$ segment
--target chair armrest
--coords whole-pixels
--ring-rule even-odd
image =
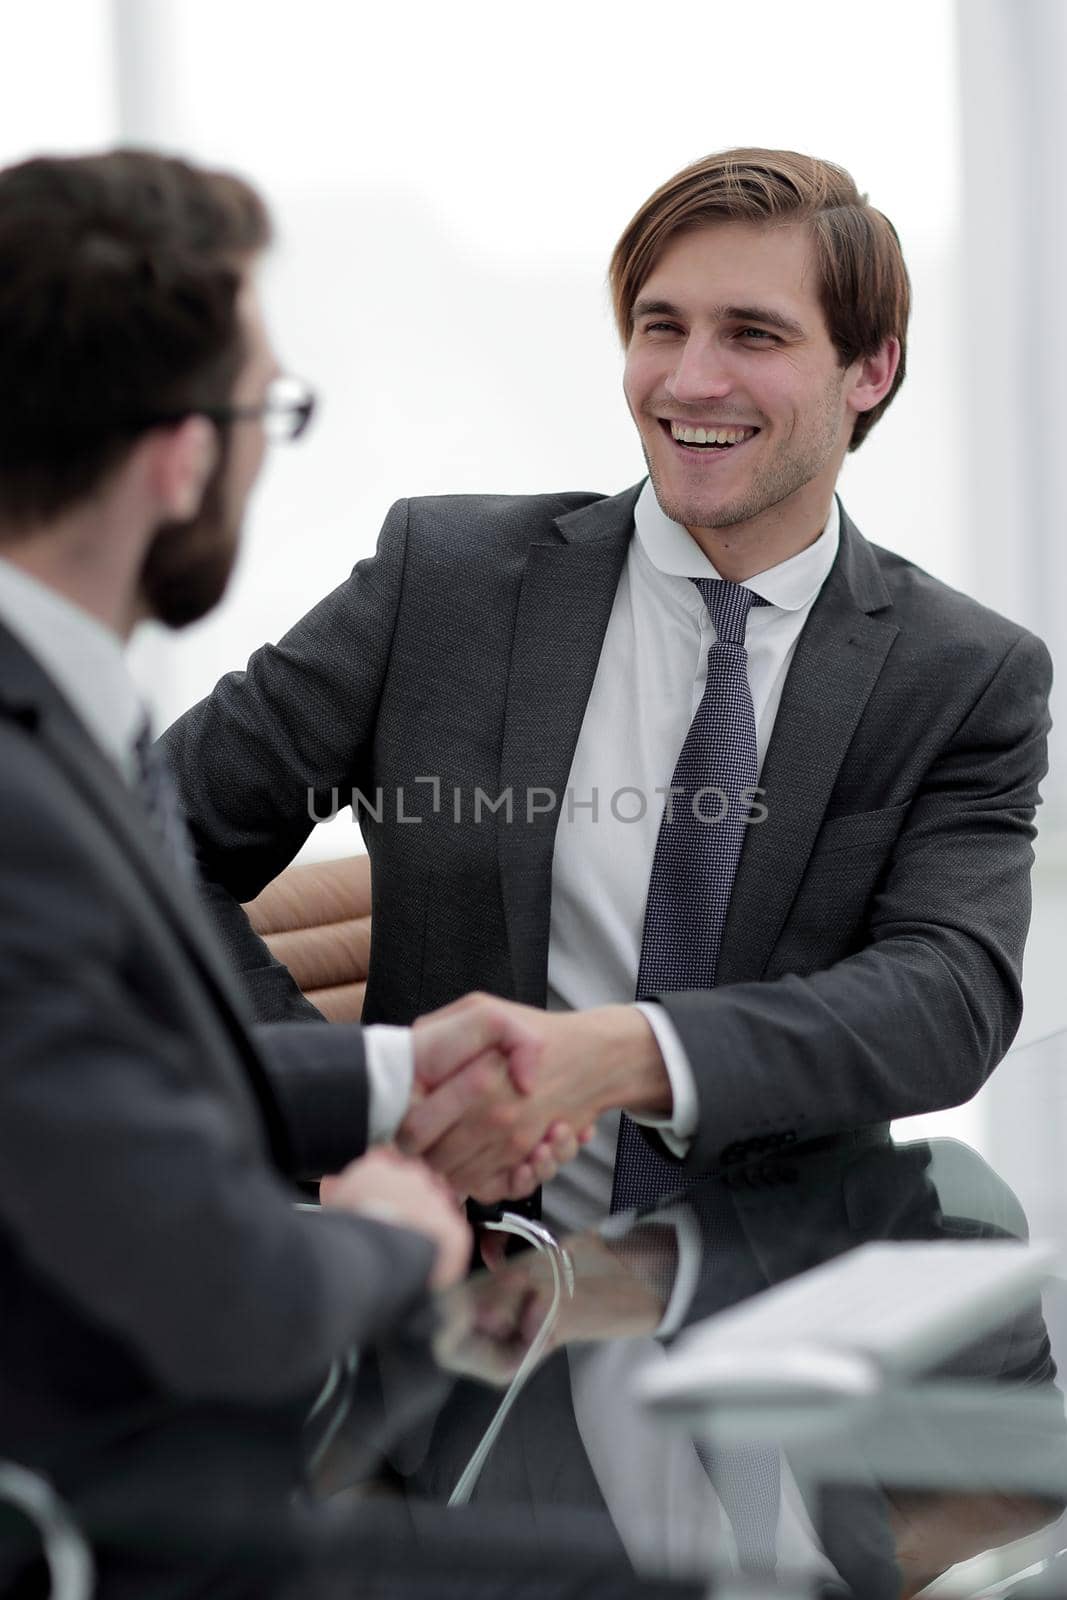
[[[288,968],[305,996],[331,1021],[359,1021],[369,967],[371,928],[371,889],[369,857],[357,856],[289,867],[244,907],[254,930],[262,937],[273,955]]]

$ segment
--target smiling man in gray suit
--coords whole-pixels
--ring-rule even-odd
[[[317,816],[352,801],[373,859],[374,939],[366,1016],[399,1023],[457,1001],[418,1075],[423,1093],[406,1113],[409,1076],[396,1081],[401,1143],[425,1154],[460,1187],[497,1199],[491,1177],[556,1115],[597,1129],[592,1143],[546,1191],[545,1214],[563,1225],[652,1195],[717,1165],[960,1102],[973,1093],[1007,1049],[1018,1023],[1035,805],[1045,764],[1049,656],[1034,637],[861,536],[833,492],[845,454],[862,443],[902,381],[910,289],[895,230],[838,167],[787,151],[739,150],[711,156],[671,178],[640,209],[616,247],[610,278],[626,360],[625,390],[649,466],[649,481],[622,493],[425,499],[399,503],[384,525],[377,553],[275,645],[182,718],[167,737],[206,872],[230,897],[249,899],[292,858]],[[543,1046],[533,1095],[515,1093],[503,1054],[473,1060],[472,1028],[508,1019],[534,1027]],[[226,899],[223,914],[249,968],[264,959]],[[301,1014],[291,989],[277,1014]]]

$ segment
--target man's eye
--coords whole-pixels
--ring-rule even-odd
[[[741,330],[742,337],[751,340],[761,342],[776,342],[776,336],[766,330],[755,328],[746,328]]]
[[[641,332],[646,334],[653,333],[676,333],[680,331],[675,324],[668,322],[658,322],[645,325]]]

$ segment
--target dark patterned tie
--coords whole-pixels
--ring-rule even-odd
[[[767,1574],[775,1569],[777,1534],[781,1500],[780,1457],[777,1447],[754,1444],[741,1444],[713,1447],[702,1439],[694,1439],[694,1449],[717,1494],[731,1525],[735,1541],[739,1568],[743,1571]]]
[[[173,873],[191,884],[195,879],[194,855],[174,783],[164,755],[152,740],[149,728],[146,723],[135,743],[138,779],[137,788],[153,828],[160,858]]]
[[[716,639],[708,651],[707,684],[679,755],[656,844],[647,897],[636,996],[640,1001],[661,992],[713,988],[724,926],[758,775],[755,717],[747,671],[745,632],[750,607],[769,603],[739,584],[723,580],[694,579],[715,625]],[[649,1205],[683,1185],[677,1167],[654,1150],[637,1125],[623,1113],[620,1126],[610,1210]]]

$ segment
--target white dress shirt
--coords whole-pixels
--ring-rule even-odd
[[[569,779],[569,790],[577,803],[599,791],[598,814],[578,804],[563,808],[555,845],[549,968],[549,1006],[574,1008],[630,998],[636,987],[647,885],[665,798],[652,794],[657,784],[665,788],[706,684],[707,654],[716,632],[692,577],[720,577],[684,528],[665,517],[648,483],[635,506],[636,533],[622,574]],[[736,1567],[736,1547],[724,1509],[693,1446],[684,1436],[664,1428],[632,1399],[638,1378],[667,1358],[661,1341],[680,1327],[703,1263],[701,1243],[680,1226],[684,1208],[656,1215],[656,1223],[678,1219],[678,1275],[657,1336],[567,1348],[572,1399],[578,1429],[603,1498],[637,1571],[689,1577]],[[750,610],[746,632],[749,682],[755,711],[758,765],[761,770],[800,631],[836,557],[840,515],[836,498],[821,537],[796,556],[745,583],[771,604]],[[544,1189],[543,1217],[560,1234],[581,1229],[609,1210],[618,1120],[617,1111],[599,1120],[594,1140]],[[785,1457],[779,1461],[781,1496],[775,1528],[775,1554],[781,1569],[818,1579],[833,1575]],[[665,1011],[654,1005],[640,1007],[652,1023],[672,1081],[674,1115],[661,1133],[680,1155],[695,1121],[696,1091],[686,1054]],[[627,787],[648,795],[648,811],[636,821],[619,822],[609,800]],[[626,794],[614,807],[619,816],[637,816],[638,797]],[[611,1238],[615,1225],[609,1221],[600,1231]]]
[[[147,719],[144,705],[128,670],[121,638],[89,613],[5,559],[0,559],[0,619],[53,681],[97,745],[118,768],[126,782],[133,783],[137,769],[134,744]]]
[[[555,839],[548,973],[549,1009],[575,1009],[632,1000],[636,987],[647,890],[665,796],[683,743],[706,686],[708,651],[717,635],[693,577],[718,580],[720,576],[686,529],[665,516],[648,481],[635,506],[635,531],[621,575],[575,753]],[[822,535],[797,555],[745,582],[769,604],[749,612],[746,636],[749,681],[755,713],[758,764],[762,768],[794,650],[807,617],[836,557],[840,516],[835,498]],[[619,1113],[602,1116],[593,1139],[544,1191],[543,1214],[549,1225],[564,1231],[585,1227],[609,1208]],[[654,1029],[671,1081],[674,1108],[669,1119],[649,1119],[676,1154],[683,1154],[696,1123],[697,1095],[689,1060],[663,1007],[641,1006]]]
[[[647,481],[635,505],[635,535],[618,585],[554,838],[547,1007],[559,1011],[632,1000],[636,989],[645,902],[665,797],[683,741],[703,694],[715,629],[693,578],[721,578],[684,526],[665,517]],[[761,769],[797,640],[837,554],[840,511],[835,497],[821,535],[800,553],[745,583],[769,603],[749,613],[746,641]],[[600,1118],[593,1138],[544,1190],[543,1217],[562,1233],[583,1228],[609,1210],[619,1112]],[[665,1010],[654,1003],[639,1006],[655,1032],[670,1080],[673,1104],[668,1118],[643,1117],[677,1155],[684,1155],[697,1120],[697,1094],[690,1063]],[[388,1055],[373,1086],[372,1118],[381,1138],[392,1137],[407,1107],[413,1075],[410,1035],[406,1029],[389,1029]]]
[[[136,782],[138,767],[134,745],[147,720],[146,708],[128,669],[121,638],[92,615],[7,560],[0,558],[0,618],[56,685],[97,745],[129,785]],[[369,1083],[369,1141],[391,1138],[407,1104],[412,1077],[410,1029],[377,1025],[364,1030],[365,1059]]]

